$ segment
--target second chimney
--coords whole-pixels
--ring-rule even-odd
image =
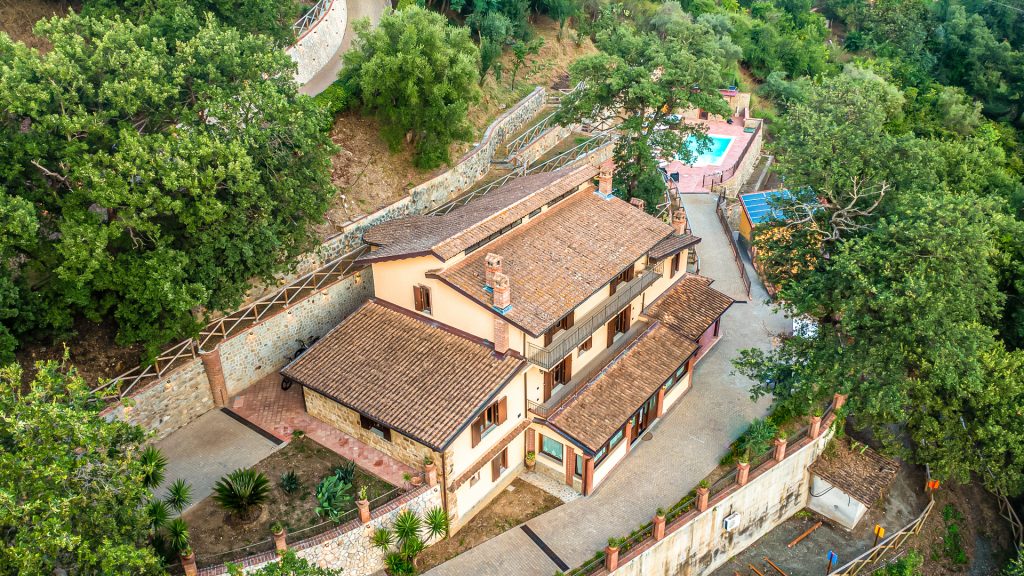
[[[494,278],[495,274],[502,273],[502,257],[493,253],[488,253],[485,257],[485,288],[494,288]]]
[[[613,192],[613,183],[614,163],[610,160],[601,164],[599,168],[599,179],[598,190],[599,194],[607,198],[611,196]]]
[[[503,316],[511,307],[509,279],[507,275],[497,271],[493,277],[492,307]],[[503,318],[494,317],[494,336],[493,340],[495,352],[502,354],[506,353],[509,348],[509,325]]]
[[[675,234],[682,235],[686,233],[687,225],[688,224],[685,209],[679,209],[674,212],[672,218],[672,224]]]
[[[632,197],[629,203],[633,206],[641,210],[641,211],[645,210],[646,203],[642,198]]]

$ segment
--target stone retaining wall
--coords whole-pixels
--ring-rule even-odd
[[[332,0],[325,14],[312,26],[303,33],[292,46],[288,47],[285,51],[296,63],[297,67],[295,78],[297,84],[302,85],[306,83],[323,68],[330,59],[337,53],[341,46],[346,28],[347,22],[347,0]]]
[[[102,413],[109,419],[117,418],[134,423],[148,430],[155,431],[158,439],[166,434],[187,424],[215,407],[205,370],[200,360],[196,358],[172,372],[164,379],[155,381],[138,391],[122,404],[113,405]]]
[[[346,576],[368,576],[384,568],[384,554],[372,545],[371,538],[374,531],[379,527],[392,525],[395,517],[403,510],[410,510],[422,517],[431,508],[442,507],[441,486],[423,486],[371,512],[371,521],[364,525],[357,520],[352,520],[322,534],[296,543],[289,542],[289,548],[296,551],[296,555],[319,567],[340,570]],[[238,562],[245,574],[254,571],[276,559],[276,552],[266,552]],[[199,570],[200,576],[213,576],[226,573],[224,565]]]
[[[556,125],[545,131],[531,142],[525,146],[513,156],[509,158],[510,162],[517,167],[526,166],[530,166],[543,156],[563,140],[569,137],[580,128],[578,125],[574,125],[564,126]]]
[[[746,184],[759,160],[761,155],[763,144],[763,137],[765,130],[762,120],[752,119],[744,123],[752,125],[754,121],[760,124],[760,129],[758,129],[732,178],[723,183],[726,190],[726,196],[732,199],[737,198],[740,189]]]

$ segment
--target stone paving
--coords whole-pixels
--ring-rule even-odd
[[[178,479],[184,479],[192,485],[193,505],[213,493],[214,482],[235,469],[249,467],[270,455],[279,446],[219,410],[212,410],[155,444],[168,460],[164,482],[154,493],[162,498],[169,484]]]
[[[651,519],[657,507],[669,507],[715,468],[731,442],[743,432],[753,418],[765,415],[770,404],[766,398],[755,404],[749,397],[750,380],[732,373],[731,361],[743,347],[769,347],[773,335],[790,330],[790,322],[766,305],[767,294],[748,263],[747,272],[753,282],[750,302],[734,304],[724,315],[721,341],[695,367],[693,388],[652,428],[651,439],[640,442],[629,455],[589,497],[573,500],[526,523],[570,567],[577,566],[604,546],[610,536],[623,536]],[[465,575],[483,576],[505,574],[549,576],[558,568],[520,529],[510,530],[426,573],[432,576]],[[715,197],[708,195],[685,195],[683,199],[694,234],[703,238],[697,249],[701,257],[701,273],[716,280],[712,286],[742,302],[747,298],[726,238],[714,211]]]
[[[272,374],[255,383],[229,401],[229,408],[238,415],[267,432],[284,441],[290,441],[293,431],[300,430],[309,437],[347,459],[355,462],[358,466],[396,486],[404,486],[404,475],[417,473],[412,468],[369,446],[306,413],[301,386],[295,385],[286,391],[280,388],[281,375]]]
[[[521,474],[520,478],[525,481],[556,497],[564,503],[567,503],[582,497],[580,493],[567,486],[564,482],[560,482],[546,475],[533,471],[528,471]]]

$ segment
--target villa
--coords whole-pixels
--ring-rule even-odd
[[[720,318],[733,301],[710,286],[711,280],[687,272],[688,254],[701,240],[689,234],[684,211],[673,213],[671,225],[646,213],[638,199],[629,204],[611,195],[612,164],[588,165],[522,177],[443,216],[408,216],[367,229],[363,239],[374,248],[360,260],[371,267],[375,295],[281,372],[302,386],[306,411],[312,416],[412,467],[435,464],[444,504],[457,530],[524,469],[528,452],[536,455],[535,469],[587,495],[597,489],[652,425],[691,388],[694,365],[720,337]]]

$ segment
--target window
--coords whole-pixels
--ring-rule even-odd
[[[623,310],[607,324],[607,347],[611,347],[618,335],[626,332],[630,329],[631,319],[631,304]]]
[[[616,292],[618,284],[627,283],[633,279],[634,275],[634,267],[631,266],[621,273],[610,282],[610,295],[614,295]]]
[[[670,376],[664,383],[663,385],[665,390],[668,391],[678,382],[675,378],[674,376]]]
[[[536,216],[541,212],[541,208],[538,208],[529,213],[529,218],[532,218]]]
[[[614,448],[622,439],[624,435],[624,429],[620,428],[611,438],[609,442],[609,449]]]
[[[681,253],[678,253],[672,257],[670,269],[670,273],[669,277],[672,278],[679,272],[681,263]]]
[[[559,462],[563,462],[563,445],[557,441],[542,435],[541,436],[541,453]]]
[[[362,428],[367,430],[381,438],[387,441],[391,442],[391,429],[377,421],[360,414],[360,424]]]
[[[472,486],[476,484],[480,479],[480,471],[478,471],[470,477],[469,481],[469,485]]]
[[[492,481],[497,481],[502,473],[508,469],[507,447],[505,448],[491,461]]]
[[[592,349],[593,342],[592,337],[588,337],[579,347],[579,351],[578,355],[582,355],[583,353]]]
[[[675,374],[675,379],[677,382],[682,380],[686,374],[689,366],[689,362],[687,361],[682,364],[677,370]]]
[[[544,334],[544,346],[550,345],[554,338],[560,331],[567,330],[574,325],[574,312],[571,312],[562,318]]]
[[[505,421],[507,417],[507,398],[504,397],[487,407],[477,418],[471,425],[471,432],[472,446],[475,447],[485,435]]]
[[[608,448],[606,444],[600,448],[596,453],[594,458],[595,466],[601,462],[607,454]]]
[[[577,454],[575,459],[575,463],[574,472],[575,476],[582,478],[584,466],[584,462],[583,458],[581,454]]]
[[[572,374],[572,355],[570,354],[548,372],[544,373],[544,394],[543,401],[547,401],[556,392],[571,380]]]
[[[421,285],[413,286],[414,292],[414,302],[416,311],[422,312],[426,314],[431,314],[431,296],[429,287]]]

